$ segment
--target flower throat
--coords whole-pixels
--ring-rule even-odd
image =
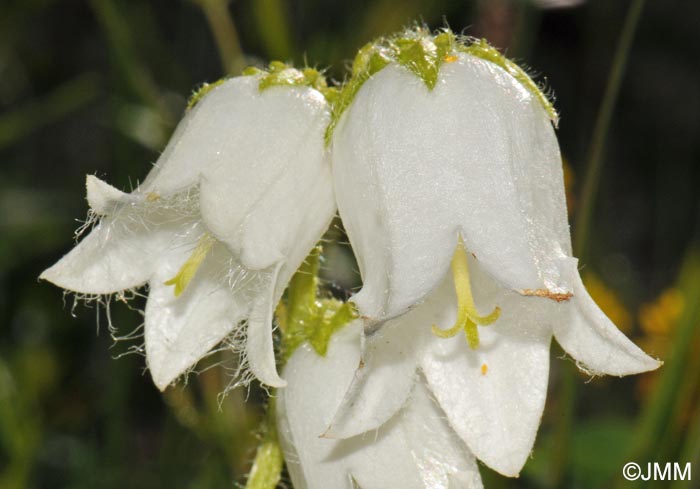
[[[480,316],[474,303],[469,274],[467,252],[462,238],[460,235],[457,247],[452,258],[451,267],[457,300],[457,318],[455,323],[451,328],[444,330],[433,324],[432,333],[441,338],[449,338],[456,335],[463,330],[470,348],[475,349],[479,347],[479,335],[477,326],[486,326],[491,324],[499,318],[501,310],[498,306],[489,314],[485,316]]]

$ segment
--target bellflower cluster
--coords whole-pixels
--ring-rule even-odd
[[[506,476],[517,476],[531,451],[545,403],[552,336],[588,373],[623,376],[655,369],[661,364],[641,351],[615,327],[585,291],[572,253],[559,149],[554,130],[558,117],[549,100],[524,71],[483,41],[460,38],[447,30],[433,35],[419,28],[368,44],[356,55],[351,76],[341,87],[330,89],[317,71],[272,63],[268,71],[255,70],[212,86],[198,95],[144,184],[126,194],[91,176],[87,178],[88,203],[100,220],[90,234],[41,277],[69,290],[85,294],[109,294],[149,284],[144,326],[147,363],[157,387],[164,389],[226,337],[245,337],[245,353],[252,375],[277,390],[275,413],[279,438],[295,488],[317,489],[449,489],[482,487],[476,459]],[[358,262],[364,286],[345,304],[316,297],[318,255],[313,250],[336,211],[336,204]],[[280,351],[273,340],[273,313],[291,279],[292,285],[278,308]],[[281,378],[276,371],[277,358],[287,362]]]

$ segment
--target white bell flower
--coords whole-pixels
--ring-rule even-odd
[[[383,426],[405,403],[416,384],[416,372],[420,370],[453,428],[477,458],[504,475],[516,476],[529,456],[539,424],[547,390],[550,342],[552,335],[586,372],[621,376],[656,369],[661,363],[647,356],[620,332],[593,302],[582,284],[571,249],[564,194],[561,160],[551,121],[557,119],[550,104],[525,73],[483,42],[461,43],[448,31],[435,37],[416,31],[363,49],[354,66],[354,76],[334,114],[329,137],[332,142],[334,180],[339,210],[358,260],[363,279],[363,289],[352,298],[365,322],[365,344],[359,369],[324,436],[346,439]]]
[[[245,343],[244,356],[253,375],[270,386],[285,385],[276,370],[272,336],[272,314],[290,278],[325,231],[335,212],[329,162],[323,136],[331,114],[322,92],[325,82],[315,70],[299,71],[275,62],[268,73],[259,70],[209,86],[197,95],[147,179],[131,193],[124,193],[90,175],[87,179],[87,197],[92,213],[100,218],[98,224],[75,248],[40,277],[78,294],[104,295],[148,285],[148,298],[145,310],[145,347],[147,364],[156,385],[163,390],[226,337]]]
[[[571,295],[576,266],[571,254],[560,154],[550,119],[557,115],[531,80],[482,41],[465,47],[448,31],[434,38],[419,30],[390,41],[388,46],[373,44],[363,50],[356,61],[348,99],[335,113],[331,139],[334,179],[339,210],[356,254],[363,280],[363,288],[353,299],[362,314],[377,321],[400,314],[425,298],[446,274],[460,235],[466,247],[500,283],[525,295],[545,295],[562,299]]]
[[[361,321],[354,321],[332,336],[326,356],[320,356],[307,342],[296,350],[285,367],[284,376],[288,383],[286,388],[278,391],[277,406],[278,429],[290,476],[296,489],[385,489],[390,488],[413,489],[476,489],[483,488],[475,458],[450,427],[424,384],[418,381],[406,405],[378,430],[347,440],[336,440],[320,437],[352,379],[360,357]]]
[[[532,450],[545,402],[549,375],[549,352],[552,333],[584,370],[594,375],[607,374],[622,376],[654,369],[660,364],[646,355],[623,335],[600,310],[588,295],[580,281],[575,282],[572,300],[558,303],[547,299],[526,297],[505,288],[495,281],[477,260],[458,249],[453,268],[466,267],[473,296],[456,289],[452,276],[447,276],[425,302],[404,315],[387,321],[378,331],[365,337],[361,365],[331,421],[323,431],[328,438],[348,438],[380,428],[402,408],[422,377],[446,415],[451,426],[475,456],[490,467],[506,476],[517,476]],[[478,347],[473,348],[461,333],[447,338],[438,334],[444,325],[459,324],[459,333],[465,330],[458,317],[465,309],[466,301],[475,314],[500,308],[500,316],[491,325],[478,329]]]

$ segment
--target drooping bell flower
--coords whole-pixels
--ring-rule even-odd
[[[278,391],[276,407],[279,433],[289,472],[296,489],[380,489],[391,488],[414,489],[482,489],[482,485],[476,461],[462,441],[458,438],[422,380],[417,381],[410,398],[390,422],[386,423],[377,430],[348,440],[337,440],[317,436],[326,428],[352,379],[361,355],[360,345],[361,321],[355,321],[334,334],[330,340],[326,354],[322,356],[308,343],[301,346],[293,353],[283,371],[288,387]]]
[[[209,86],[196,95],[170,141],[144,182],[130,194],[122,192],[91,175],[87,179],[87,198],[92,212],[98,219],[96,226],[75,248],[40,277],[78,294],[104,295],[148,285],[144,327],[146,362],[156,385],[162,390],[226,338],[240,345],[250,371],[266,385],[283,386],[276,370],[272,336],[272,313],[292,275],[322,235],[335,212],[328,156],[324,144],[324,132],[331,116],[324,94],[325,82],[316,70],[299,70],[274,62],[269,71],[251,70],[247,76],[235,77]]]
[[[656,369],[660,364],[631,343],[598,308],[583,286],[572,254],[565,202],[561,160],[553,125],[557,119],[551,104],[526,74],[483,41],[460,40],[448,31],[435,36],[418,29],[368,46],[360,52],[353,67],[353,77],[339,99],[327,137],[332,148],[334,182],[339,210],[357,257],[364,285],[352,299],[365,322],[365,343],[360,366],[325,436],[346,439],[382,426],[400,410],[415,387],[419,370],[452,426],[476,457],[504,475],[517,476],[532,448],[545,400],[549,366],[549,347],[552,335],[587,373],[625,375]]]
[[[530,79],[483,42],[464,46],[449,31],[434,37],[420,30],[406,32],[403,37],[363,48],[354,64],[354,77],[345,91],[347,101],[337,105],[330,133],[335,186],[339,210],[357,256],[364,287],[353,299],[362,314],[377,321],[400,314],[424,299],[446,274],[460,236],[469,252],[504,286],[526,295],[540,295],[564,300],[571,292],[577,265],[571,254],[560,154],[552,125],[554,110]]]
[[[505,288],[493,279],[476,259],[458,249],[455,268],[466,265],[473,294],[466,300],[463,290],[456,290],[452,275],[448,275],[426,301],[405,314],[385,322],[379,330],[365,337],[361,363],[332,420],[318,433],[334,439],[351,438],[362,433],[370,434],[393,419],[411,397],[418,384],[425,384],[445,413],[450,425],[476,457],[491,468],[507,476],[517,476],[530,455],[537,433],[547,394],[552,333],[566,339],[569,351],[579,366],[592,375],[608,374],[621,376],[655,369],[660,363],[646,355],[615,328],[590,298],[580,282],[575,283],[572,300],[558,303],[547,299],[526,297]],[[473,348],[461,327],[452,337],[442,333],[446,325],[461,325],[465,301],[474,314],[483,316],[499,307],[499,317],[488,326],[478,326],[479,344]]]

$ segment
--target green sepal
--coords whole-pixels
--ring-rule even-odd
[[[382,47],[373,43],[369,43],[359,50],[352,65],[352,77],[346,81],[340,89],[336,93],[334,98],[328,101],[332,103],[331,116],[331,121],[326,130],[325,137],[326,144],[329,144],[334,130],[341,116],[353,101],[357,93],[366,80],[389,64],[392,60],[389,53],[386,53]]]
[[[392,62],[406,68],[420,78],[431,91],[437,84],[440,69],[444,63],[457,60],[456,54],[465,53],[495,64],[512,76],[538,100],[554,123],[558,123],[558,115],[551,102],[542,90],[523,69],[500,53],[485,40],[458,36],[446,28],[435,36],[424,28],[419,27],[407,30],[393,37],[381,38],[364,46],[357,54],[353,63],[351,78],[343,85],[333,103],[331,120],[325,135],[326,144],[329,145],[333,133],[342,115],[352,102],[359,90],[368,79]]]
[[[279,61],[273,61],[269,63],[267,70],[255,67],[248,67],[243,72],[243,76],[255,76],[259,78],[259,90],[263,91],[269,88],[277,86],[304,86],[316,89],[330,102],[335,96],[337,89],[328,86],[325,76],[321,72],[314,68],[306,67],[302,69],[298,69],[286,63]]]
[[[201,99],[214,89],[224,83],[229,78],[223,78],[211,83],[205,83],[201,85],[198,89],[193,92],[188,101],[186,109],[189,110],[193,108]]]
[[[358,316],[353,304],[330,298],[318,298],[318,291],[319,280],[318,275],[321,257],[321,247],[317,246],[310,254],[291,280],[288,288],[286,306],[282,301],[276,311],[277,320],[282,334],[283,358],[285,362],[301,344],[308,342],[320,356],[325,356],[331,336]]]

